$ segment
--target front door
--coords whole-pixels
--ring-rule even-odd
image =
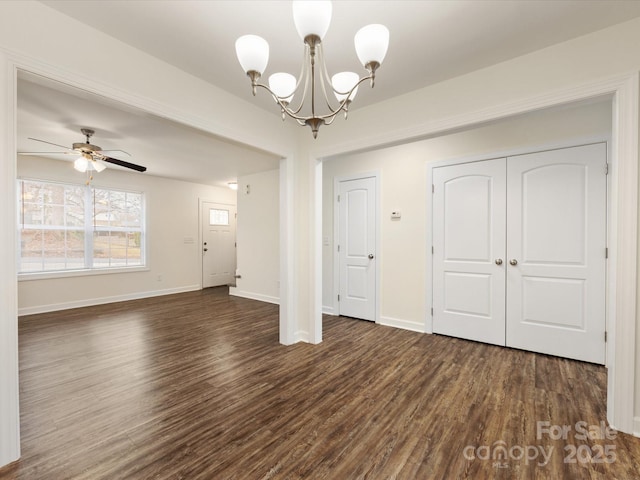
[[[236,206],[207,202],[202,202],[202,238],[203,242],[202,249],[202,280],[203,288],[232,284],[235,278],[236,260]]]
[[[339,314],[366,320],[375,321],[376,295],[376,177],[369,177],[355,180],[342,181],[339,185],[339,246]]]

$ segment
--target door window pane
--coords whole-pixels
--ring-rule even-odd
[[[218,225],[229,225],[229,210],[215,209],[210,209],[210,217],[209,221],[211,226]]]

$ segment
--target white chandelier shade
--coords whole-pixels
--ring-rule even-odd
[[[322,41],[328,30],[332,14],[332,3],[328,0],[294,0],[292,6],[294,21],[297,30],[304,43],[304,60],[300,76],[296,77],[286,72],[278,72],[269,76],[268,85],[258,82],[267,68],[269,56],[269,46],[266,40],[256,35],[245,35],[237,39],[235,46],[238,59],[243,69],[251,81],[253,95],[256,95],[257,87],[267,90],[280,106],[283,120],[288,116],[296,120],[298,124],[310,126],[315,139],[321,125],[329,125],[334,121],[338,113],[342,111],[346,119],[350,104],[356,96],[359,85],[368,80],[373,88],[376,72],[385,58],[389,43],[389,31],[384,25],[374,24],[363,27],[355,34],[354,43],[358,58],[369,74],[362,77],[353,72],[341,72],[330,77],[327,71],[322,45]],[[317,114],[316,107],[324,103],[329,112]],[[331,95],[332,91],[339,104],[333,107],[334,101]],[[296,96],[296,106],[291,105]],[[310,101],[305,103],[308,95]]]
[[[332,78],[332,84],[335,96],[340,103],[348,96],[348,100],[351,101],[355,98],[358,89],[357,85],[359,80],[359,75],[354,72],[342,72],[335,74]]]
[[[296,87],[296,78],[291,74],[283,72],[273,73],[269,78],[269,86],[275,95],[280,98],[285,102],[290,103],[293,98]]]
[[[327,0],[301,1],[292,1],[293,16],[295,25],[299,35],[304,42],[309,35],[314,35],[318,37],[322,40],[326,34],[331,21],[332,11],[332,6],[331,1]]]
[[[261,74],[265,71],[269,57],[269,46],[266,40],[256,35],[245,35],[237,39],[235,46],[238,59],[245,72],[255,71]]]
[[[376,24],[371,24],[360,29],[356,34],[354,38],[354,42],[357,55],[362,65],[366,67],[371,62],[376,62],[381,65],[387,53],[389,41],[389,31],[384,25]]]

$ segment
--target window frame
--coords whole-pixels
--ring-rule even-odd
[[[18,273],[18,280],[22,281],[57,278],[149,271],[147,252],[148,248],[146,192],[142,190],[125,189],[102,185],[86,184],[28,177],[17,177],[17,184],[18,210],[16,220],[16,262]],[[56,185],[66,187],[81,188],[84,193],[85,205],[84,225],[74,230],[84,230],[85,236],[84,267],[52,270],[26,271],[20,272],[22,249],[20,245],[23,216],[22,182],[32,182],[44,185]],[[94,240],[93,235],[95,231],[111,231],[109,227],[103,227],[97,228],[92,220],[94,209],[95,189],[127,194],[133,194],[140,195],[141,205],[140,226],[127,231],[139,231],[141,235],[140,248],[141,263],[136,265],[94,266]],[[123,227],[115,227],[112,231],[121,231]],[[67,228],[57,229],[62,232],[68,232]]]

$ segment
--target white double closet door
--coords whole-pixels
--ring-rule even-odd
[[[602,143],[484,161],[433,168],[433,332],[442,334],[601,364],[605,363],[606,179],[606,144]]]

